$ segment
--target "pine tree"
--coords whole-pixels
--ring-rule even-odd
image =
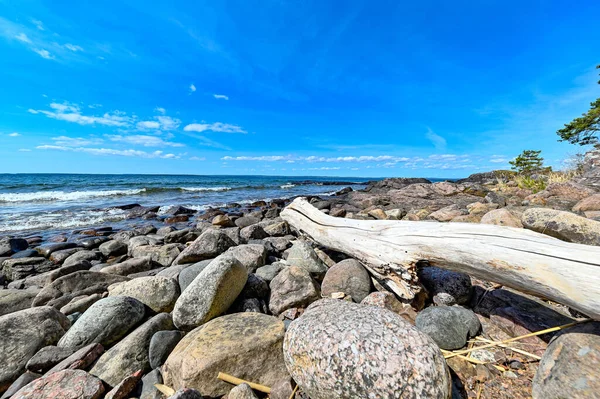
[[[513,160],[508,162],[511,164],[511,168],[521,174],[526,173],[530,173],[542,170],[543,168],[543,159],[540,155],[542,150],[525,150]]]

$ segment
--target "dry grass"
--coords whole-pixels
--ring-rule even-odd
[[[565,170],[567,171],[550,172],[548,175],[548,184],[557,183],[563,183],[568,181],[580,175],[580,172],[576,170]]]

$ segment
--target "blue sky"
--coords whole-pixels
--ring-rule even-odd
[[[600,63],[597,23],[600,1],[582,0],[575,6],[563,1],[361,1],[299,1],[265,0],[162,2],[121,0],[100,2],[0,0],[0,172],[255,174],[288,175],[462,177],[474,172],[508,167],[507,161],[525,149],[541,149],[548,163],[559,167],[564,158],[582,149],[557,140],[556,129],[585,111],[600,92],[595,64]]]

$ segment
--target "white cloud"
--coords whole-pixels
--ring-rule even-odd
[[[54,59],[55,57],[46,50],[44,49],[35,49],[33,50],[43,58],[48,59]]]
[[[236,157],[226,156],[221,158],[221,160],[226,161],[266,161],[271,162],[278,161],[282,161],[287,159],[287,157],[283,156],[240,156]]]
[[[32,19],[31,22],[36,26],[38,30],[44,31],[45,30],[42,21],[34,19]]]
[[[16,132],[14,132],[9,134],[8,135],[8,136],[13,137],[18,137],[22,135]]]
[[[428,132],[426,134],[426,138],[433,143],[434,147],[437,149],[445,149],[446,145],[446,141],[442,136],[438,135],[431,130],[433,129],[428,128]]]
[[[83,51],[83,48],[77,45],[73,45],[73,44],[68,43],[63,46],[66,48],[74,52],[81,51]]]
[[[492,155],[490,159],[489,158],[489,162],[494,163],[506,163],[510,160],[504,156],[500,155]]]
[[[158,116],[157,118],[158,120],[161,125],[161,129],[164,130],[173,130],[178,128],[181,123],[181,120],[167,116]]]
[[[79,107],[68,103],[53,103],[49,105],[54,111],[39,110],[29,109],[28,112],[35,114],[41,113],[50,118],[60,120],[76,123],[82,125],[91,125],[96,124],[108,126],[122,127],[130,125],[132,121],[132,118],[125,116],[122,112],[114,111],[111,113],[106,113],[101,116],[91,116],[83,115]]]
[[[207,159],[203,157],[201,157],[193,156],[189,158],[189,160],[194,161],[204,161]]]
[[[229,97],[227,95],[217,94],[213,94],[213,97],[216,99],[220,99],[229,100]]]
[[[54,144],[58,146],[75,147],[100,144],[104,141],[99,138],[87,138],[77,137],[59,136],[57,137],[53,137]]]
[[[190,124],[184,127],[184,131],[192,131],[199,132],[210,131],[226,133],[241,133],[243,134],[248,133],[239,126],[231,124],[216,122],[217,123],[209,124],[203,123],[197,124],[199,123]]]
[[[109,135],[105,136],[111,141],[120,142],[148,147],[162,147],[166,146],[177,147],[183,147],[184,144],[166,141],[161,138],[156,136],[140,135],[132,135],[128,136],[116,135]]]
[[[31,152],[31,150],[29,149],[20,149],[17,151],[22,152]]]
[[[133,149],[121,150],[105,148],[74,147],[61,146],[55,145],[41,145],[36,147],[36,149],[43,150],[49,150],[64,151],[88,153],[92,155],[110,155],[130,157],[153,158],[174,159],[178,159],[180,156],[170,153],[166,154],[162,151],[147,152]]]
[[[157,107],[153,110],[156,112],[160,113],[164,115],[166,112],[165,108],[161,107]]]
[[[28,37],[27,35],[23,33],[19,33],[19,34],[15,36],[15,40],[16,39],[22,42],[31,44],[32,42]]]
[[[160,127],[160,123],[156,121],[142,121],[137,123],[137,128],[141,130],[148,129],[159,129]]]
[[[191,84],[189,87],[190,92],[195,92],[196,90],[196,88],[194,84]]]

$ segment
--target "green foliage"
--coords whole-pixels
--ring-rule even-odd
[[[567,124],[565,124],[565,127],[557,131],[557,133],[560,137],[560,141],[567,141],[573,144],[585,145],[598,143],[598,132],[600,132],[600,97],[591,103],[591,108],[586,113]],[[600,64],[596,67],[600,70]]]
[[[521,175],[523,176],[518,176],[515,180],[519,188],[532,190],[533,194],[543,190],[547,187],[547,183],[545,179],[539,178],[534,178],[530,176]]]
[[[526,173],[526,174],[543,170],[543,158],[540,156],[541,150],[525,150],[513,160],[508,162],[510,163],[512,169],[516,171],[520,174]]]

